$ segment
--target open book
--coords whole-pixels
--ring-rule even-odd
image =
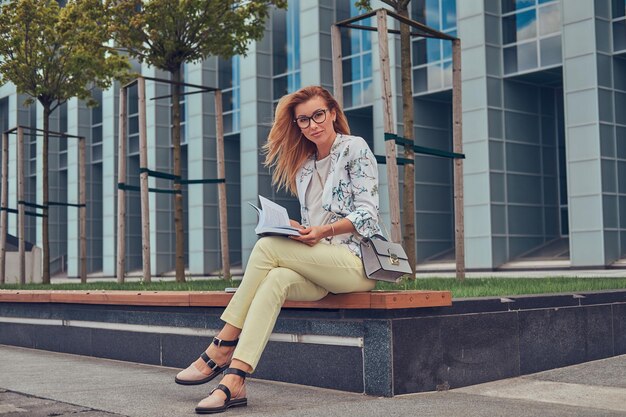
[[[287,210],[283,207],[266,198],[259,196],[261,208],[249,203],[257,212],[259,218],[255,233],[260,236],[276,235],[289,236],[291,235],[296,236],[300,235],[297,228],[291,226],[288,215]]]

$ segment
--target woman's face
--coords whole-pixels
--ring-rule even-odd
[[[336,137],[336,133],[333,124],[336,117],[336,112],[329,109],[325,101],[320,97],[313,97],[307,101],[296,105],[294,109],[294,117],[296,124],[301,130],[304,136],[318,147],[330,146]]]

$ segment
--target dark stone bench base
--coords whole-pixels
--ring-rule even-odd
[[[284,309],[279,317],[274,334],[253,377],[383,396],[454,388],[521,375],[626,353],[626,291],[611,291],[591,294],[481,299],[455,300],[451,307],[386,310],[356,309]],[[4,344],[181,368],[186,366],[206,348],[212,329],[220,329],[222,307],[180,307],[67,304],[0,302],[0,344]]]

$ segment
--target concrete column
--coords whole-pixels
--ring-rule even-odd
[[[148,169],[162,172],[173,173],[173,149],[171,145],[170,126],[170,99],[166,98],[152,100],[152,98],[170,94],[170,85],[166,83],[159,83],[146,79],[146,115],[148,158]],[[173,210],[174,204],[172,194],[149,193],[150,217],[151,271],[154,277],[174,270],[175,238]],[[165,79],[169,79],[169,73],[157,70],[144,64],[142,68],[142,74],[146,76]],[[149,177],[149,188],[173,188],[171,180]]]
[[[457,2],[457,31],[462,43],[462,69],[463,147],[466,158],[464,166],[465,251],[467,268],[485,268],[490,269],[494,267],[492,242],[491,219],[489,156],[489,115],[487,99],[487,87],[488,79],[487,56],[489,49],[485,35],[485,6],[482,2],[474,1],[472,2]]]
[[[301,78],[302,86],[323,84],[327,88],[332,89],[332,66],[330,46],[330,26],[333,22],[334,14],[332,8],[320,4],[320,2],[301,2],[300,7],[300,42]]]
[[[117,195],[117,156],[119,93],[119,83],[115,83],[113,87],[102,92],[102,106],[103,118],[102,133],[103,137],[102,148],[102,199],[103,203],[102,234],[103,238],[102,245],[103,268],[102,273],[106,276],[116,276],[116,270]],[[118,182],[124,182],[123,178]]]
[[[242,265],[245,267],[251,251],[257,239],[254,232],[257,222],[256,214],[253,209],[246,207],[248,202],[256,204],[258,200],[259,188],[259,170],[261,158],[259,154],[259,148],[264,141],[261,131],[268,129],[260,126],[261,121],[267,126],[271,121],[271,87],[272,83],[271,64],[271,48],[269,44],[270,33],[267,29],[265,37],[262,41],[251,44],[247,57],[240,57],[240,91],[241,113],[240,144],[241,161],[240,165],[241,181],[241,200],[242,204],[241,221]],[[261,114],[262,107],[265,111]]]
[[[600,107],[598,81],[594,2],[579,0],[561,2],[563,28],[562,33],[564,104],[564,112],[566,143],[570,252],[571,265],[575,267],[598,266],[605,266],[605,239],[602,182],[602,164],[600,148]]]

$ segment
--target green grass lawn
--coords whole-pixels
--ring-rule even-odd
[[[399,284],[377,283],[377,290],[450,290],[454,298],[497,296],[511,296],[525,294],[560,293],[573,293],[617,289],[626,289],[626,278],[572,278],[568,277],[528,278],[521,277],[517,278],[469,278],[459,282],[453,278],[419,278],[413,281],[405,281]],[[234,287],[238,285],[238,281],[221,280],[195,280],[183,283],[178,283],[170,281],[149,283],[135,282],[120,284],[113,282],[92,282],[85,284],[52,284],[48,285],[36,284],[17,285],[13,284],[0,285],[0,289],[75,290],[121,290],[144,291],[221,291],[228,287]]]

